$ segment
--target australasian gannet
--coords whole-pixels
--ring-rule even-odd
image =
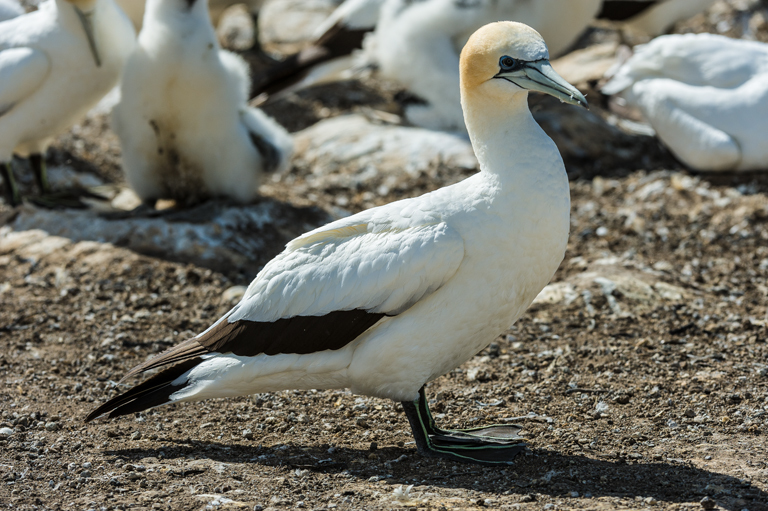
[[[768,144],[765,137],[768,132],[768,44],[753,41],[737,40],[713,34],[663,35],[642,46],[636,46],[634,54],[602,89],[604,94],[620,94],[629,104],[638,108],[656,131],[659,137],[678,158],[693,169],[707,171],[768,169]]]
[[[183,204],[190,204],[209,197],[227,197],[246,203],[254,198],[263,172],[281,171],[288,163],[292,150],[292,139],[284,129],[260,110],[249,107],[246,102],[250,85],[247,66],[241,58],[230,52],[221,50],[209,18],[206,0],[148,0],[144,23],[136,49],[127,62],[121,86],[121,101],[113,110],[114,129],[119,137],[123,151],[123,167],[128,183],[146,203],[162,198],[174,199]]]
[[[569,185],[563,162],[554,143],[535,122],[527,106],[528,90],[543,91],[571,104],[587,106],[582,94],[556,74],[549,64],[547,46],[537,32],[521,23],[501,22],[484,26],[472,36],[461,54],[461,95],[470,137],[482,171],[461,182],[418,197],[367,210],[311,231],[290,242],[282,253],[266,265],[250,285],[241,301],[209,329],[131,370],[126,377],[168,365],[163,371],[92,411],[86,421],[107,413],[114,417],[173,402],[291,389],[351,388],[352,392],[402,401],[421,454],[482,463],[507,463],[523,447],[516,426],[499,426],[460,431],[438,429],[429,414],[423,386],[469,359],[518,319],[553,275],[564,255],[569,231]]]
[[[417,2],[406,0],[387,0],[381,8],[378,24],[365,43],[367,57],[377,66],[382,77],[394,80],[427,103],[408,105],[405,110],[406,118],[413,124],[427,128],[464,131],[465,127],[459,99],[459,51],[471,33],[487,23],[499,20],[515,20],[529,25],[541,33],[547,42],[552,54],[556,55],[567,49],[595,17],[601,6],[603,0],[511,0],[507,1],[485,0],[468,1],[462,0],[428,0]]]
[[[13,154],[30,158],[41,193],[49,192],[43,154],[54,136],[76,122],[116,85],[127,57],[135,45],[135,32],[128,19],[112,0],[52,0],[41,4],[39,10],[0,23],[0,167],[11,204],[17,204],[21,201],[10,166]]]

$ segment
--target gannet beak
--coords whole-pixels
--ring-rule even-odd
[[[522,88],[542,92],[553,96],[566,103],[583,107],[588,109],[588,104],[583,94],[557,74],[547,60],[543,59],[531,62],[525,62],[518,68],[512,71],[503,71],[497,74],[496,77],[506,79]]]
[[[96,44],[92,20],[93,12],[84,12],[74,5],[73,7],[82,25],[87,37],[90,49],[97,67],[101,67],[101,61]]]

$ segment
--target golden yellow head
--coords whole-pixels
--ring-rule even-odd
[[[587,107],[587,102],[581,93],[557,74],[550,65],[547,47],[541,35],[529,26],[515,22],[497,22],[486,25],[475,32],[462,50],[460,61],[461,84],[463,94],[480,93],[487,97],[499,100],[503,100],[512,94],[528,90],[535,90],[552,95],[567,103]]]

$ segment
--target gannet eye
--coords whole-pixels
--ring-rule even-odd
[[[511,57],[507,56],[502,56],[500,59],[499,64],[502,70],[507,71],[513,70],[519,66],[518,61],[517,61]]]

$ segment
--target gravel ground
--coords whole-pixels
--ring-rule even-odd
[[[0,506],[14,509],[382,509],[405,508],[440,509],[768,509],[768,178],[761,174],[703,176],[688,173],[656,142],[607,129],[610,112],[596,103],[593,112],[606,134],[605,146],[585,155],[566,152],[575,131],[559,131],[572,183],[572,226],[567,255],[552,283],[517,324],[466,364],[430,384],[426,390],[440,422],[461,427],[513,419],[524,426],[529,448],[508,467],[481,467],[419,457],[400,405],[339,391],[292,391],[169,406],[117,420],[82,424],[86,413],[118,391],[116,383],[130,367],[205,328],[230,307],[252,275],[136,253],[119,246],[0,227]],[[297,167],[263,187],[265,197],[296,207],[299,222],[310,191],[329,214],[340,214],[338,195],[345,194],[344,208],[349,212],[432,189],[471,174],[471,170],[437,168],[416,176],[403,176],[384,193],[371,196],[337,189],[337,180],[308,179],[307,169]],[[303,92],[271,107],[271,113],[298,130],[319,119],[369,106],[397,115],[394,92],[365,82]],[[119,149],[104,116],[95,116],[59,138],[48,161],[119,185]],[[731,2],[679,30],[709,29],[743,14]],[[253,258],[267,260],[293,233],[286,233]],[[732,23],[726,28],[757,26],[758,10],[744,23]],[[533,98],[532,107],[547,112],[559,107]],[[14,212],[0,204],[3,222],[11,222]],[[308,105],[303,121],[295,112]]]

